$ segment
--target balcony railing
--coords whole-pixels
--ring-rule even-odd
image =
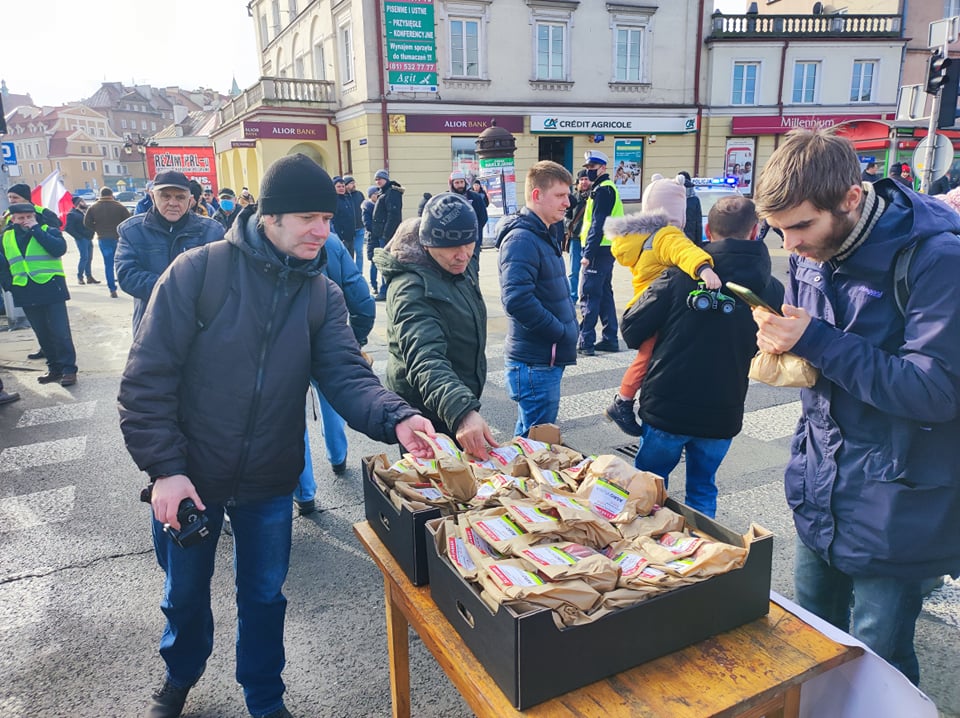
[[[234,98],[219,111],[219,124],[222,125],[245,115],[252,109],[262,106],[304,103],[316,105],[330,105],[329,110],[337,102],[334,82],[301,79],[261,77],[258,82]]]
[[[717,13],[712,16],[712,30],[707,39],[780,38],[835,38],[852,37],[897,38],[902,37],[902,18],[898,15],[849,15],[845,14],[829,15],[725,15]]]

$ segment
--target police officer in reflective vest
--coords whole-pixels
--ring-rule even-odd
[[[586,151],[584,155],[587,174],[592,183],[592,189],[586,205],[581,233],[582,252],[581,265],[583,269],[580,290],[580,308],[582,317],[579,329],[578,353],[592,357],[596,351],[615,352],[620,350],[618,336],[618,321],[612,286],[613,259],[610,248],[611,241],[604,236],[603,225],[609,216],[622,216],[624,212],[618,191],[607,173],[608,157],[601,151]],[[598,319],[602,326],[602,341],[596,342],[596,326]]]
[[[57,382],[64,386],[76,384],[76,356],[65,303],[69,298],[61,257],[68,247],[59,228],[38,223],[35,207],[24,202],[10,205],[10,223],[5,226],[2,235],[2,255],[0,259],[0,286],[12,293],[17,306],[21,307],[30,322],[46,358],[49,373],[37,378],[40,384]]]

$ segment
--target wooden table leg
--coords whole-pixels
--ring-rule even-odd
[[[798,718],[800,705],[801,687],[799,684],[788,688],[784,695],[784,703],[783,714],[784,718]]]
[[[391,699],[394,718],[410,718],[409,644],[408,639],[408,623],[406,618],[393,601],[391,593],[391,585],[385,576],[385,597],[386,619],[390,667]]]

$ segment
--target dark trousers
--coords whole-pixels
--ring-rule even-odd
[[[615,345],[618,341],[618,321],[612,286],[613,258],[609,248],[603,245],[590,261],[590,266],[583,270],[581,278],[580,305],[582,317],[578,343],[581,348],[592,348],[596,342],[596,325],[599,320],[602,325],[602,341]]]
[[[31,325],[45,356],[49,371],[54,374],[68,374],[77,372],[76,353],[72,338],[65,301],[52,304],[22,307],[24,312]]]
[[[99,248],[104,261],[105,277],[108,287],[111,292],[117,291],[117,287],[114,270],[114,258],[119,239],[113,238],[98,238]]]
[[[88,278],[92,278],[92,239],[75,239],[80,256],[78,264],[78,279]]]

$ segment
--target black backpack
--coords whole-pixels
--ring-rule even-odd
[[[226,240],[218,240],[207,245],[206,261],[204,267],[203,282],[196,306],[196,324],[200,331],[206,330],[225,304],[230,288],[229,279],[236,272],[239,261],[240,250]],[[323,274],[315,276],[309,286],[310,301],[308,311],[311,335],[319,331],[325,317],[327,289]]]

